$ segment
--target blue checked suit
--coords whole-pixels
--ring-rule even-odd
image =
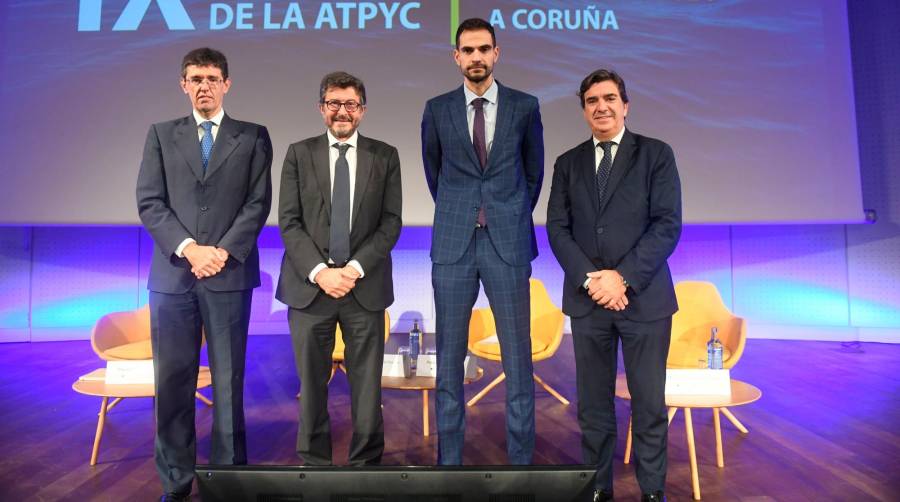
[[[436,403],[438,434],[438,464],[461,465],[465,426],[465,408],[463,392],[463,362],[466,351],[471,310],[478,295],[479,280],[484,287],[496,320],[506,381],[507,450],[510,464],[527,464],[531,462],[534,443],[534,389],[531,355],[529,301],[530,262],[538,255],[531,214],[537,202],[543,176],[544,155],[541,119],[537,98],[503,86],[498,83],[497,116],[492,145],[483,170],[477,158],[467,124],[465,95],[462,87],[427,101],[421,125],[423,161],[427,182],[436,205],[434,218],[431,256],[433,263],[432,276],[437,314],[437,341],[438,357]],[[478,209],[484,207],[486,228],[476,229]]]

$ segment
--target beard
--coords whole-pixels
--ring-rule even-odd
[[[488,67],[484,66],[471,66],[463,73],[466,79],[474,83],[479,83],[485,80],[490,77],[492,73],[492,69]],[[484,71],[480,74],[473,74],[472,70],[479,68]]]
[[[336,139],[345,139],[350,138],[354,133],[357,127],[352,122],[352,120],[344,120],[340,121],[336,118],[332,122],[331,126],[329,129]]]

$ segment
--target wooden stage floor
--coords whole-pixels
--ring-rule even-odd
[[[711,411],[694,410],[702,500],[711,501],[900,501],[900,345],[760,340],[748,340],[746,352],[731,376],[758,386],[764,394],[758,402],[732,410],[751,432],[742,436],[727,420],[723,420],[725,468],[717,469]],[[87,342],[69,342],[0,344],[0,500],[155,500],[161,491],[154,467],[152,401],[148,398],[126,400],[109,413],[97,467],[88,466],[100,399],[75,393],[70,387],[75,379],[101,365]],[[249,341],[245,402],[250,463],[258,464],[297,464],[294,448],[297,420],[297,382],[289,336],[252,336]],[[536,364],[536,372],[573,402],[566,407],[539,388],[536,395],[537,425],[535,464],[577,464],[581,459],[571,338],[567,336],[555,358]],[[386,448],[384,465],[429,465],[435,462],[436,436],[422,437],[421,393],[385,389]],[[505,463],[504,390],[502,384],[468,412],[466,465],[487,465]],[[667,494],[670,501],[690,500],[690,478],[683,415],[679,412],[670,428]],[[332,381],[330,405],[337,463],[345,463],[350,434],[348,386],[341,373]],[[618,401],[619,435],[616,462],[615,488],[618,501],[640,499],[632,465],[622,465],[629,404]],[[210,445],[211,410],[197,402],[198,462],[205,463]],[[486,362],[484,379],[465,388],[469,398],[497,374],[499,365]],[[394,335],[391,346],[406,337]]]

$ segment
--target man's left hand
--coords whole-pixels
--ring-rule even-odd
[[[617,311],[624,310],[628,304],[624,279],[616,270],[606,269],[589,273],[587,276],[591,279],[588,290],[593,301],[607,309]]]

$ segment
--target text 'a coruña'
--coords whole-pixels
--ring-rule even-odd
[[[318,8],[312,25],[306,21],[313,19],[304,16],[300,2],[292,2],[284,4],[240,2],[235,4],[215,3],[210,4],[210,30],[222,30],[232,28],[240,30],[249,30],[259,28],[266,30],[338,30],[375,28],[394,29],[400,27],[409,30],[420,30],[420,23],[413,19],[416,10],[420,8],[420,2],[322,2]]]

